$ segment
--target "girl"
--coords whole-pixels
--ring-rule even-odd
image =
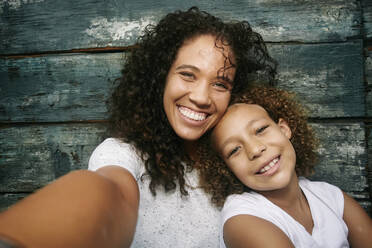
[[[349,243],[354,247],[372,247],[372,221],[357,202],[336,187],[324,182],[312,182],[302,177],[310,174],[316,161],[316,141],[312,131],[308,125],[305,112],[292,95],[285,91],[272,88],[257,87],[250,90],[230,106],[222,119],[213,130],[211,137],[213,148],[219,155],[207,151],[209,139],[205,138],[200,149],[201,157],[201,170],[205,190],[212,195],[212,201],[218,206],[224,205],[222,211],[222,230],[220,247],[303,247],[349,247]]]
[[[179,11],[167,15],[155,26],[148,26],[126,60],[123,71],[123,76],[113,93],[110,102],[110,119],[112,136],[97,147],[89,161],[89,171],[79,171],[68,174],[10,209],[0,217],[0,232],[31,247],[128,247],[132,242],[132,247],[218,247],[218,211],[209,203],[207,195],[198,188],[198,175],[193,168],[195,153],[195,142],[218,122],[224,113],[231,98],[248,86],[247,81],[251,82],[263,77],[273,83],[277,64],[268,54],[261,36],[253,31],[247,22],[226,23],[215,17],[196,8],[185,11]]]

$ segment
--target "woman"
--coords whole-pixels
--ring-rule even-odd
[[[104,141],[93,153],[88,167],[95,172],[81,171],[71,173],[10,209],[0,220],[6,220],[8,230],[22,211],[23,219],[32,218],[40,214],[45,222],[39,222],[40,233],[48,233],[44,243],[37,243],[41,238],[24,227],[27,239],[15,234],[23,230],[13,226],[11,231],[0,230],[12,238],[31,246],[47,246],[46,240],[60,240],[63,247],[129,247],[135,234],[132,247],[216,247],[218,243],[218,212],[210,204],[206,195],[198,189],[197,171],[193,169],[193,159],[195,155],[195,143],[203,134],[215,125],[224,113],[232,97],[248,86],[245,82],[265,79],[270,83],[274,82],[276,64],[268,54],[260,35],[252,31],[247,22],[225,23],[210,14],[192,8],[185,12],[179,11],[167,15],[155,26],[149,26],[127,59],[123,71],[123,77],[113,93],[110,104],[110,120],[113,137]],[[49,232],[47,225],[53,215],[53,229],[61,230],[59,236]],[[27,214],[22,208],[36,210]],[[62,220],[68,228],[59,227]]]

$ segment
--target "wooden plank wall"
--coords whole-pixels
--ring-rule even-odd
[[[124,54],[128,52],[143,28],[148,24],[155,22],[168,12],[196,5],[202,9],[229,20],[248,20],[254,29],[262,34],[272,54],[279,62],[280,87],[297,92],[312,112],[311,121],[322,142],[319,152],[321,160],[313,179],[326,181],[337,185],[357,199],[361,205],[371,213],[371,200],[372,164],[372,5],[369,0],[216,0],[198,1],[166,0],[118,1],[66,0],[62,1],[44,0],[5,0],[0,3],[0,209],[4,209],[30,193],[71,170],[86,168],[90,153],[105,136],[106,101],[115,78],[119,77]]]

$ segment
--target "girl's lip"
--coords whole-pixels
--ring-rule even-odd
[[[270,176],[272,175],[279,169],[280,165],[280,156],[277,157],[278,160],[272,167],[263,173],[258,172],[257,175],[260,176]]]

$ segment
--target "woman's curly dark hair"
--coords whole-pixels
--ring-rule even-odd
[[[278,123],[280,117],[288,123],[293,135],[290,140],[296,152],[296,163],[295,170],[298,176],[309,176],[313,172],[313,168],[317,161],[317,155],[316,151],[318,142],[313,131],[307,121],[307,112],[305,108],[299,104],[294,93],[272,87],[257,86],[250,89],[232,102],[232,104],[237,103],[256,104],[262,106],[266,111],[272,120]],[[198,165],[202,183],[204,190],[211,195],[212,202],[220,208],[228,195],[235,194],[240,194],[244,192],[249,192],[251,189],[244,185],[233,173],[214,149],[211,143],[211,131],[200,140],[198,149],[199,159]]]
[[[133,145],[137,150],[144,161],[147,174],[151,178],[150,189],[154,195],[158,186],[163,186],[166,191],[175,189],[178,182],[182,195],[187,195],[184,176],[185,170],[190,171],[193,167],[192,162],[183,148],[183,141],[175,133],[168,122],[163,106],[163,96],[167,74],[177,55],[179,49],[185,41],[204,34],[213,34],[216,38],[216,43],[220,41],[232,48],[235,58],[236,74],[233,87],[232,98],[234,94],[243,90],[248,86],[246,82],[255,81],[259,79],[264,79],[270,84],[275,84],[276,63],[269,55],[265,45],[260,35],[252,30],[248,22],[237,22],[225,23],[219,19],[194,7],[186,11],[178,11],[168,14],[156,25],[148,25],[131,52],[127,56],[122,73],[122,77],[113,91],[109,104],[109,115],[111,135]]]

